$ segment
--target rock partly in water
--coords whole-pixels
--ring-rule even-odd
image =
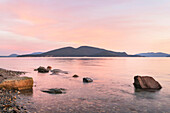
[[[44,67],[41,66],[37,69],[39,73],[48,73],[50,71]]]
[[[61,94],[66,92],[63,92],[67,89],[61,88],[57,89],[59,88],[53,88],[55,89],[42,90],[42,92],[45,92],[51,94]]]
[[[162,88],[162,87],[153,77],[147,76],[135,76],[134,79],[134,83],[133,83],[135,88],[138,89],[151,89],[158,90]]]
[[[52,70],[52,68],[53,67],[49,66],[48,65],[47,70]]]
[[[61,73],[68,74],[68,73],[69,72],[58,69],[55,69],[51,70],[52,74],[50,75],[57,75]]]
[[[94,81],[90,78],[87,77],[83,78],[83,82],[90,83],[88,82],[92,82]]]
[[[75,74],[75,75],[72,76],[75,78],[79,77],[79,76]]]
[[[34,69],[34,71],[38,71],[38,69]]]
[[[33,79],[30,77],[13,77],[15,78],[11,78],[3,80],[0,84],[0,88],[3,89],[1,88],[10,89],[23,90],[27,90],[32,89],[33,85]]]

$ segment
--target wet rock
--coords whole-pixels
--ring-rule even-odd
[[[75,78],[79,77],[79,76],[75,74],[75,75],[72,76]]]
[[[34,71],[38,71],[38,69],[34,69]]]
[[[63,70],[57,69],[53,69],[52,71],[51,69],[52,75],[57,75]]]
[[[20,94],[20,91],[17,91],[17,94]]]
[[[83,82],[90,83],[88,82],[92,82],[94,81],[90,78],[87,77],[83,78]]]
[[[53,88],[55,89],[42,90],[42,92],[45,92],[51,94],[60,94],[65,93],[65,91],[66,89],[61,88],[57,89],[59,88]]]
[[[69,72],[58,69],[54,69],[50,71],[53,73],[50,75],[58,75],[60,73],[69,74],[67,73]]]
[[[20,113],[20,111],[16,109],[15,109],[11,112],[14,113]]]
[[[51,70],[52,68],[53,67],[49,66],[48,65],[47,70]]]
[[[39,73],[48,73],[50,71],[44,67],[41,67],[41,66],[37,69]]]
[[[16,108],[17,110],[21,110],[21,107],[17,105]]]
[[[13,77],[15,78],[11,78],[3,80],[0,84],[0,88],[10,89],[23,90],[32,89],[33,85],[33,79],[30,77]]]
[[[158,90],[162,88],[162,87],[153,77],[147,76],[135,76],[134,79],[134,83],[133,83],[135,88],[138,89],[151,89]]]
[[[60,73],[68,74],[68,72],[67,71],[63,71]]]
[[[13,110],[13,107],[9,107],[8,110],[10,112],[14,111]]]

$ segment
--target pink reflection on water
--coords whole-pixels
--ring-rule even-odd
[[[123,112],[125,111],[130,112],[134,111],[138,112],[142,112],[141,107],[145,108],[148,112],[152,112],[163,111],[168,112],[170,103],[168,100],[170,97],[170,91],[168,90],[170,87],[170,81],[169,77],[170,71],[169,69],[170,65],[170,58],[4,58],[0,60],[0,66],[3,68],[18,70],[21,70],[31,72],[26,75],[33,77],[35,87],[33,88],[33,92],[32,96],[27,96],[23,95],[23,97],[28,98],[35,103],[27,107],[30,108],[35,107],[35,110],[42,112],[103,112]],[[163,89],[158,92],[135,92],[133,85],[133,77],[138,74],[141,75],[148,75],[152,76],[162,84]],[[43,67],[51,66],[57,69],[61,69],[69,72],[69,74],[51,75],[48,73],[43,74],[32,71],[40,66],[45,66]],[[46,93],[40,91],[43,89],[48,89],[50,88],[63,88],[67,89],[65,94],[57,95],[53,95]],[[95,81],[92,83],[84,84],[82,80],[83,77],[89,77]],[[78,78],[71,77],[75,74],[79,74]]]

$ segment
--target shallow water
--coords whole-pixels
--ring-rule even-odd
[[[145,113],[166,113],[170,112],[170,58],[109,58],[89,58],[83,57],[85,58],[0,58],[0,67],[2,68],[30,72],[26,75],[34,78],[34,84],[33,91],[25,94],[20,94],[21,100],[17,100],[23,105],[31,112],[48,113],[60,113],[58,112],[67,113],[93,113],[97,112],[118,113],[144,112]],[[133,85],[133,77],[136,75],[146,75],[153,76],[163,87],[160,91],[154,92],[135,91]],[[68,74],[50,75],[50,73],[42,74],[32,71],[40,66],[51,66],[57,69],[61,69],[70,73]],[[56,94],[58,95],[44,93],[40,91],[49,88],[63,88],[67,89],[65,94]],[[82,80],[83,77],[90,77],[95,81],[92,83],[83,83]],[[78,78],[71,77],[75,74],[79,74]]]

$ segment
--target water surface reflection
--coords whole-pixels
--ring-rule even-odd
[[[118,112],[124,113],[139,112],[153,113],[168,112],[170,111],[170,100],[170,83],[169,75],[170,59],[168,58],[119,58],[113,57],[115,58],[4,58],[0,59],[0,67],[8,69],[21,70],[31,72],[26,75],[33,77],[34,81],[33,93],[27,95],[23,94],[19,95],[24,99],[22,101],[25,106],[27,106],[28,110],[36,111],[40,113],[50,113],[63,112],[68,113],[107,112],[111,113]],[[133,77],[138,74],[141,75],[148,75],[153,76],[156,80],[160,82],[163,87],[160,91],[152,92],[139,91],[135,91],[133,85]],[[50,75],[50,73],[42,74],[32,71],[36,68],[40,66],[50,66],[57,69],[61,69],[69,72],[69,74]],[[53,95],[46,93],[41,92],[42,89],[48,89],[50,88],[63,88],[67,89],[66,94],[58,95]],[[88,84],[84,84],[82,80],[83,77],[88,77],[93,78],[94,82]],[[75,78],[71,77],[75,74],[79,74],[79,78]]]

